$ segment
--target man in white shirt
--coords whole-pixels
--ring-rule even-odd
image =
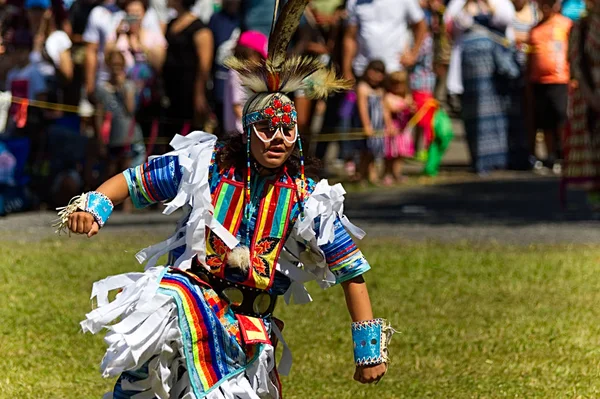
[[[344,77],[351,80],[356,76],[361,76],[370,61],[378,59],[385,63],[387,73],[410,68],[416,63],[420,47],[427,33],[427,26],[418,0],[348,0],[346,8],[348,15],[348,24],[343,43],[344,48],[343,69]]]
[[[97,82],[103,82],[108,80],[109,75],[107,67],[104,61],[104,52],[108,36],[115,33],[126,13],[117,7],[114,0],[107,0],[101,5],[95,7],[91,12],[83,35],[83,39],[86,43],[86,91],[88,98],[92,98]],[[154,31],[162,32],[161,25],[155,10],[149,9],[144,16],[142,23],[142,28]]]

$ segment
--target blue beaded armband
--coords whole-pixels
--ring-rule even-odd
[[[57,228],[56,232],[60,234],[63,232],[69,232],[68,223],[70,215],[78,211],[82,211],[89,212],[101,228],[102,228],[110,216],[114,207],[112,201],[105,195],[99,192],[91,191],[72,198],[67,206],[58,208],[58,218],[52,226]]]
[[[85,202],[81,205],[81,209],[92,214],[99,227],[103,227],[106,222],[110,216],[112,212],[114,207],[112,201],[105,195],[99,192],[93,191],[85,194]]]
[[[356,322],[352,322],[352,334],[354,346],[354,358],[356,366],[370,366],[388,362],[388,352],[387,347],[395,330],[389,324],[385,319],[380,318],[378,319]]]

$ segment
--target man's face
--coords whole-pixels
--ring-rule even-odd
[[[250,127],[251,131],[251,153],[255,160],[262,166],[271,169],[275,169],[281,167],[287,160],[293,151],[297,137],[297,127],[288,128],[280,126],[276,128],[271,128],[266,120],[257,123]]]

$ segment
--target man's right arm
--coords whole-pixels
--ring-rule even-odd
[[[96,76],[98,59],[97,53],[98,51],[98,43],[86,43],[85,76],[86,91],[88,98],[94,93],[95,89]]]
[[[343,42],[343,62],[342,66],[344,78],[353,81],[355,80],[352,68],[353,61],[357,53],[358,43],[357,44],[358,25],[348,25],[345,32]]]
[[[99,12],[96,8],[91,11],[84,33],[82,37],[84,42],[86,43],[85,57],[85,85],[88,98],[93,94],[95,90],[96,76],[98,64],[98,57],[97,53],[99,48],[100,38],[100,29],[97,25],[98,13]]]

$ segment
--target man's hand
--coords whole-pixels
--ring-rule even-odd
[[[90,238],[95,235],[99,232],[99,226],[98,224],[90,213],[81,211],[82,212],[75,212],[69,216],[68,223],[68,227],[71,232],[78,234],[86,234]]]
[[[412,51],[407,51],[402,54],[400,58],[400,62],[405,69],[409,69],[413,67],[416,63],[417,61],[418,55],[413,53]]]
[[[383,363],[378,365],[370,366],[357,366],[353,379],[364,384],[377,383],[383,377],[387,370],[387,364]]]

